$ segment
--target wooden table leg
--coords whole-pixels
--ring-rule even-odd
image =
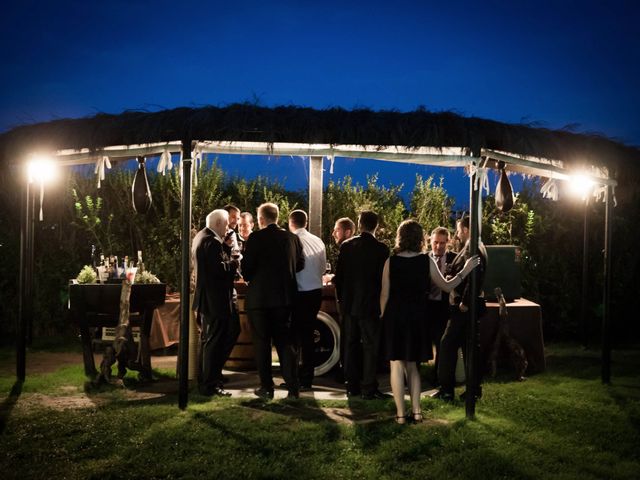
[[[152,379],[152,368],[150,358],[150,343],[149,341],[153,316],[153,309],[151,310],[147,310],[143,312],[143,321],[140,330],[140,364],[141,368],[140,373],[141,378],[148,380]]]
[[[95,365],[92,347],[92,341],[90,331],[88,327],[85,322],[81,322],[80,327],[81,339],[83,351],[83,359],[85,375],[89,377],[94,378],[98,375]]]

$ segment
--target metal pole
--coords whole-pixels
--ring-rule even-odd
[[[602,331],[602,384],[610,384],[611,376],[611,324],[610,320],[611,314],[610,304],[611,290],[611,256],[613,213],[612,186],[607,186],[606,191],[605,220],[604,264],[603,306]]]
[[[21,195],[21,206],[20,255],[19,290],[19,313],[16,328],[16,376],[18,381],[24,381],[26,376],[26,340],[25,336],[27,316],[27,294],[26,290],[27,284],[27,267],[29,254],[28,241],[29,237],[30,215],[29,201],[30,195],[30,185],[27,179]]]
[[[479,386],[479,378],[478,374],[480,350],[479,324],[477,300],[479,288],[476,268],[471,273],[469,279],[470,294],[469,309],[469,325],[467,341],[466,388],[465,409],[467,418],[471,419],[475,418],[476,390]],[[479,253],[479,229],[481,220],[479,217],[480,212],[479,203],[481,201],[480,192],[480,187],[476,182],[477,172],[470,177],[470,246],[470,254],[475,255]],[[477,166],[480,160],[478,157],[477,162]]]
[[[588,252],[589,242],[588,238],[589,218],[588,212],[589,208],[589,197],[587,196],[585,200],[584,208],[583,235],[583,259],[582,282],[581,314],[581,324],[583,348],[588,348],[588,330],[587,309],[588,287]]]
[[[183,153],[182,188],[182,205],[181,246],[181,262],[182,268],[181,273],[180,332],[179,355],[179,408],[183,410],[187,407],[188,399],[188,370],[190,311],[190,255],[191,233],[191,204],[192,190],[191,179],[192,173],[191,140],[183,141],[182,148]]]
[[[322,204],[323,182],[323,156],[310,156],[309,181],[309,232],[320,237],[322,236]]]
[[[31,193],[29,199],[30,221],[29,228],[28,245],[27,249],[28,253],[27,259],[26,292],[27,297],[26,310],[25,339],[27,345],[31,345],[33,338],[33,328],[34,310],[33,306],[34,300],[34,266],[36,218],[36,195],[37,189],[33,187],[29,189]]]

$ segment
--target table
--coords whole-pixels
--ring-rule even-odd
[[[527,373],[537,373],[544,371],[546,367],[542,325],[541,306],[529,300],[521,298],[507,304],[510,334],[525,350],[529,364]],[[151,349],[165,348],[179,342],[180,306],[179,294],[166,296],[165,303],[154,311],[150,339]],[[254,367],[250,327],[243,308],[243,299],[247,285],[235,284],[238,292],[242,332],[228,362],[228,366],[250,369]],[[481,353],[490,351],[496,335],[499,321],[499,304],[495,302],[487,302],[487,315],[481,319],[480,326]],[[336,307],[333,285],[325,285],[323,289],[323,297],[321,311],[329,315],[339,325],[341,320]],[[322,338],[317,339],[317,344],[322,345],[324,350],[336,348],[341,342],[332,336],[332,331],[319,329]],[[330,352],[323,355],[330,357]]]
[[[180,293],[175,293],[166,295],[164,304],[159,306],[154,310],[153,315],[149,339],[149,345],[151,350],[156,350],[166,348],[179,343],[180,337]]]
[[[92,348],[90,327],[116,327],[119,321],[120,297],[122,284],[71,284],[69,288],[69,306],[71,319],[79,326],[82,339],[84,368],[87,376],[96,377],[98,373],[95,367]],[[133,284],[131,289],[130,304],[130,325],[140,327],[140,353],[142,369],[141,373],[143,377],[151,377],[151,371],[149,339],[154,309],[165,303],[166,284]]]

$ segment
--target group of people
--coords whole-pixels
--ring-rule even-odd
[[[347,395],[370,400],[389,397],[378,389],[377,377],[380,354],[390,361],[390,377],[398,424],[423,420],[420,405],[421,383],[418,364],[433,359],[433,344],[436,349],[435,365],[440,388],[436,396],[446,401],[453,399],[458,347],[463,346],[469,319],[470,288],[467,275],[479,266],[480,283],[486,264],[486,252],[480,244],[480,255],[470,255],[468,217],[457,221],[456,235],[463,247],[457,254],[449,251],[449,230],[443,227],[435,228],[428,238],[432,250],[425,254],[425,236],[422,226],[414,220],[405,220],[399,226],[391,256],[388,247],[375,237],[379,217],[373,211],[364,211],[358,216],[357,227],[350,218],[340,218],[334,224],[333,237],[340,250],[332,280],[336,290],[344,348],[341,354]],[[290,212],[287,231],[278,226],[279,209],[274,203],[264,203],[257,210],[258,230],[252,233],[253,217],[231,205],[212,212],[206,217],[206,227],[196,234],[193,244],[196,285],[194,304],[201,333],[199,361],[199,390],[206,395],[228,395],[223,386],[222,368],[239,334],[239,323],[233,281],[240,273],[248,285],[245,304],[251,326],[260,385],[253,393],[268,400],[274,396],[271,356],[271,343],[276,347],[288,398],[299,398],[299,392],[313,388],[313,325],[321,305],[323,280],[326,267],[326,250],[322,240],[307,230],[308,215],[300,209]],[[407,416],[404,399],[406,385],[411,398],[411,413]],[[480,382],[468,393],[481,397]]]
[[[259,397],[270,399],[274,396],[271,353],[272,342],[276,349],[289,398],[298,398],[300,390],[311,389],[314,371],[313,356],[313,325],[321,305],[323,280],[326,267],[326,250],[322,240],[307,230],[308,215],[302,210],[293,210],[288,217],[288,231],[278,227],[279,209],[274,203],[264,203],[257,209],[258,230],[253,233],[253,217],[231,205],[212,211],[206,218],[206,226],[194,237],[192,249],[196,274],[196,285],[193,307],[196,311],[200,330],[199,372],[198,381],[200,392],[205,395],[229,396],[223,385],[222,369],[240,332],[234,282],[239,273],[248,284],[244,305],[251,324],[255,358],[261,385],[253,391]]]

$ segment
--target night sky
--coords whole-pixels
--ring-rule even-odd
[[[552,128],[570,128],[579,132],[598,132],[631,145],[640,145],[640,1],[536,1],[430,2],[426,1],[306,2],[107,1],[4,1],[0,21],[1,74],[0,79],[0,132],[22,124],[131,109],[156,110],[181,106],[220,105],[248,101],[267,106],[282,105],[410,110],[422,106],[433,111],[451,110],[461,114],[515,123],[522,122]],[[366,173],[379,172],[382,183],[403,183],[412,187],[415,173],[445,175],[445,187],[458,198],[466,196],[467,188],[460,170],[407,167],[377,162],[338,160],[333,179],[349,173],[362,182]],[[301,158],[221,159],[222,165],[232,173],[264,174],[285,179],[288,187],[299,190],[306,182],[305,163]]]

